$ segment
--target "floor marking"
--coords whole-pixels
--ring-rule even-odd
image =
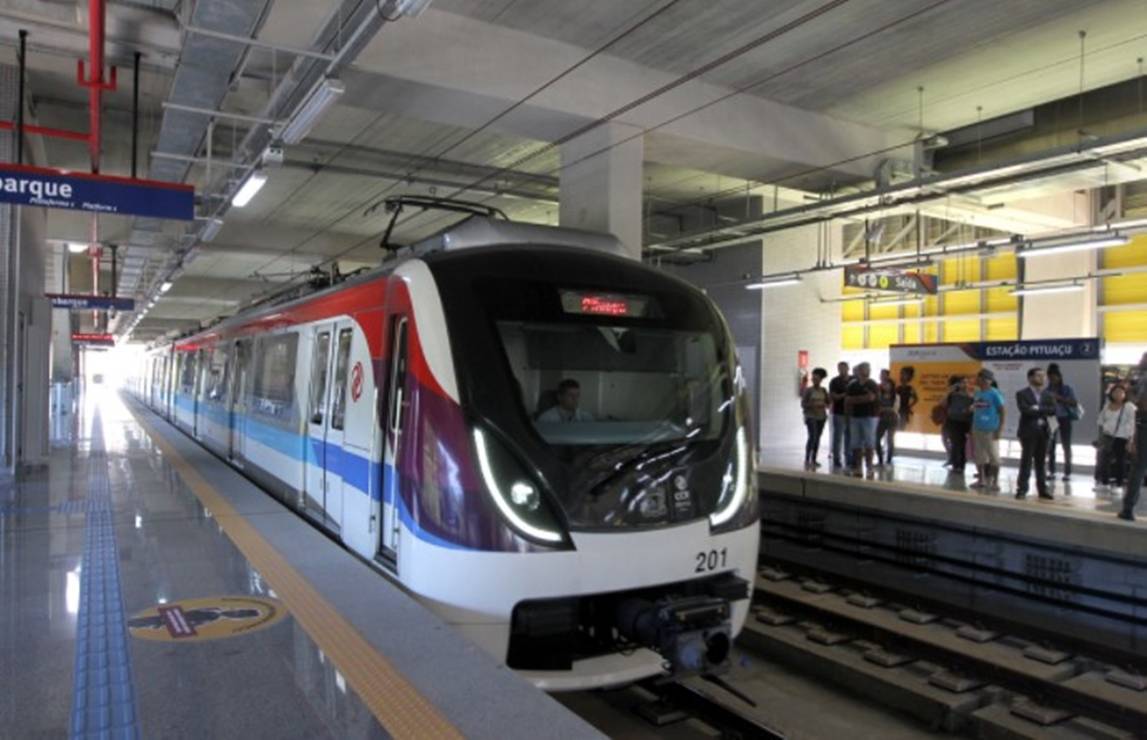
[[[89,488],[80,581],[80,598],[77,616],[71,730],[72,740],[113,737],[128,740],[139,737],[131,664],[122,594],[107,461],[99,412],[93,418],[92,440],[89,457]]]
[[[327,601],[302,577],[287,562],[258,532],[175,448],[133,405],[128,402],[127,407],[187,486],[212,513],[216,521],[251,564],[273,588],[279,598],[312,639],[334,663],[362,701],[391,736],[398,738],[463,738],[461,732],[445,717]]]

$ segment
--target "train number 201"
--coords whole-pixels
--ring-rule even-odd
[[[703,573],[717,569],[719,567],[725,567],[727,559],[727,548],[721,548],[723,549],[698,552],[695,556],[696,564],[695,573]]]

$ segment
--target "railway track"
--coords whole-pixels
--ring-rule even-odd
[[[890,707],[905,711],[937,729],[983,737],[1147,737],[1147,677],[1140,662],[1112,660],[1106,651],[1102,659],[1040,639],[1006,631],[993,623],[944,613],[896,592],[856,588],[815,570],[797,573],[780,566],[765,565],[757,579],[753,611],[739,641],[742,647],[814,674]]]

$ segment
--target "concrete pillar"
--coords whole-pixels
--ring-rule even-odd
[[[775,287],[759,291],[763,316],[763,340],[761,344],[762,383],[759,394],[760,406],[762,458],[767,465],[772,450],[779,452],[802,446],[805,435],[799,400],[798,351],[809,352],[810,368],[821,366],[829,370],[830,378],[835,372],[835,364],[842,359],[840,304],[821,301],[839,298],[842,293],[842,278],[839,270],[806,274],[799,285]],[[774,274],[809,268],[815,263],[820,226],[812,225],[763,236],[762,274]],[[828,225],[826,237],[834,259],[839,259],[842,251],[843,226],[835,222]],[[831,439],[826,428],[826,437],[822,439],[822,452]]]
[[[634,127],[613,123],[600,126],[561,146],[560,203],[560,226],[613,233],[624,245],[628,253],[640,260],[642,241],[643,139],[639,137],[624,141],[640,130]]]
[[[1020,329],[1020,339],[1027,340],[1066,338],[1089,338],[1098,336],[1097,295],[1099,286],[1097,280],[1083,280],[1081,291],[1022,296],[1022,323]],[[1093,272],[1097,265],[1097,251],[1089,250],[1025,259],[1021,268],[1024,281],[1035,282],[1061,279],[1065,281]],[[1040,205],[1063,215],[1070,215],[1078,227],[1091,224],[1092,207],[1090,194],[1071,192],[1040,199]],[[1034,203],[1023,206],[1030,209]]]

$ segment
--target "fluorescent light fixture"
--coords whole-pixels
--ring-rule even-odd
[[[68,242],[67,247],[69,252],[75,254],[86,252],[89,248],[88,244],[77,242]]]
[[[1022,296],[1072,292],[1077,292],[1083,290],[1083,285],[1078,283],[1071,284],[1045,285],[1034,285],[1029,287],[1023,286],[1013,289],[1009,294]]]
[[[746,289],[753,290],[795,285],[801,283],[801,277],[796,274],[787,275],[767,276],[758,281],[745,286]]]
[[[161,293],[165,293],[170,290],[173,284],[171,281],[166,281],[161,284],[159,289]]]
[[[210,242],[217,236],[223,225],[223,220],[219,218],[209,218],[200,233],[200,240],[206,242]]]
[[[232,200],[232,205],[239,208],[245,207],[255,196],[265,184],[267,180],[267,176],[258,170],[252,172],[233,197]]]
[[[284,144],[295,145],[305,139],[317,123],[345,92],[345,84],[337,78],[329,77],[318,82],[281,131],[279,137]],[[398,12],[403,13],[402,7],[403,3],[399,2]]]
[[[1125,245],[1129,242],[1129,238],[1122,235],[1116,234],[1097,238],[1053,244],[1049,246],[1039,247],[1030,246],[1017,252],[1018,256],[1026,258],[1057,254],[1106,248]]]
[[[918,304],[924,301],[924,297],[920,296],[912,296],[908,297],[902,297],[886,299],[870,299],[868,303],[872,306],[888,306],[911,305]]]

